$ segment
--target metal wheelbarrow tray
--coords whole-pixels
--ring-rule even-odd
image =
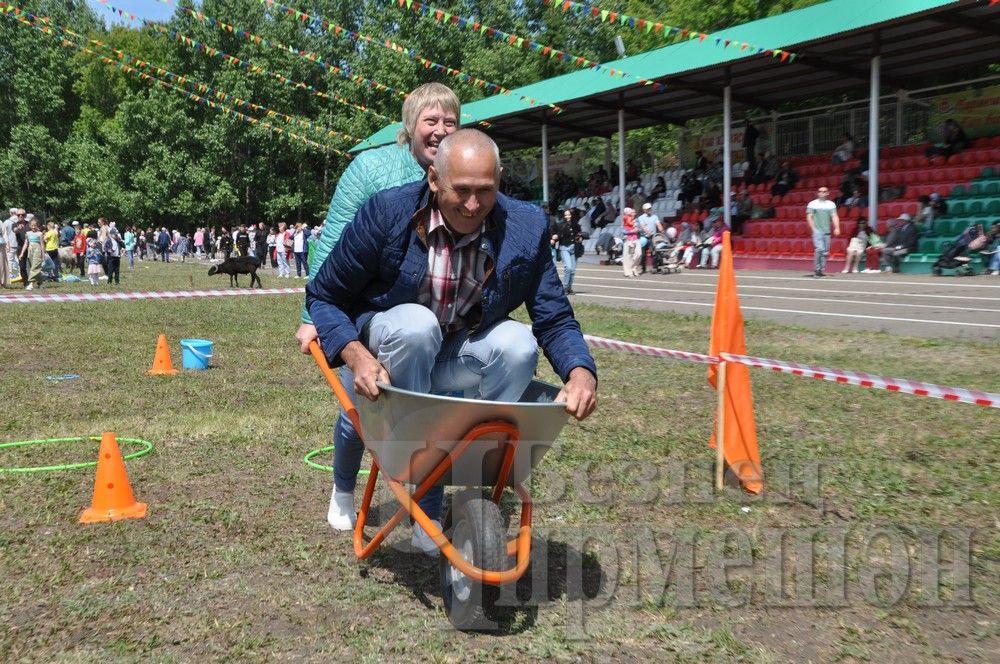
[[[556,439],[568,418],[564,403],[553,401],[561,388],[539,381],[532,381],[518,403],[496,402],[416,393],[380,384],[381,395],[374,403],[362,398],[355,407],[316,341],[310,345],[311,353],[374,459],[353,536],[355,553],[361,559],[367,558],[407,515],[417,522],[440,549],[442,593],[450,621],[461,630],[495,629],[506,609],[496,605],[501,584],[516,582],[524,574],[530,559],[532,507],[530,494],[521,486]],[[364,530],[379,473],[402,506],[367,543]],[[468,489],[457,494],[439,529],[416,503],[435,485],[461,485]],[[518,536],[508,542],[499,504],[505,488],[509,487],[522,499]],[[493,486],[489,499],[472,488]],[[417,485],[412,494],[407,491],[404,482]],[[513,567],[508,566],[512,555],[516,558]]]

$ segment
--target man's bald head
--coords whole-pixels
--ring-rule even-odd
[[[494,141],[484,133],[476,129],[466,128],[457,131],[445,137],[440,143],[433,164],[439,175],[445,175],[454,159],[459,155],[468,159],[478,160],[490,158],[495,162],[494,170],[496,182],[500,181],[501,165],[498,147]]]

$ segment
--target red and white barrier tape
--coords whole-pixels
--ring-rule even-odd
[[[622,351],[634,354],[662,357],[666,357],[679,360],[707,364],[719,364],[719,358],[697,353],[659,348],[589,335],[584,335],[586,342],[593,347]]]
[[[230,296],[270,295],[285,294],[303,294],[303,288],[262,288],[260,289],[226,289],[187,291],[133,292],[119,292],[115,291],[84,293],[47,293],[27,292],[0,295],[0,304],[14,304],[60,302],[89,302],[123,300],[160,300]]]
[[[867,387],[989,407],[1000,408],[1000,394],[875,375],[749,356],[721,353],[723,360],[784,373]],[[0,304],[59,302],[87,302],[125,300],[160,300],[230,296],[302,294],[303,288],[272,288],[268,289],[226,289],[191,291],[73,293],[24,293],[0,295]],[[719,364],[720,358],[698,353],[661,348],[589,335],[585,335],[586,342],[593,347],[704,364]]]
[[[901,379],[873,375],[861,372],[855,372],[749,356],[721,353],[722,359],[754,367],[770,369],[777,372],[878,389],[996,408],[1000,408],[1000,394]]]
[[[878,389],[996,408],[1000,408],[1000,394],[875,375],[859,372],[855,372],[749,356],[721,353],[722,360],[759,368],[767,368],[773,371]],[[637,344],[606,338],[585,335],[586,342],[593,347],[621,351],[635,354],[669,358],[705,364],[718,364],[720,359],[712,356]]]

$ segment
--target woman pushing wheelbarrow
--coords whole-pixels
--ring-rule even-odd
[[[525,570],[530,539],[530,500],[520,484],[540,456],[519,461],[518,440],[550,442],[557,436],[567,413],[582,421],[596,408],[596,368],[557,275],[547,243],[547,220],[540,208],[499,194],[500,164],[497,146],[482,132],[464,128],[442,139],[426,180],[379,192],[363,206],[306,289],[306,304],[323,346],[312,351],[325,363],[341,369],[341,379],[326,373],[344,408],[335,428],[334,491],[327,519],[335,529],[355,530],[355,550],[364,558],[408,512],[414,519],[413,546],[430,555],[444,554],[445,599],[452,620],[458,627],[474,627],[489,609],[465,601],[481,599],[483,605],[498,584],[515,581]],[[379,469],[404,507],[368,545],[363,545],[364,519]],[[500,516],[495,507],[508,484],[523,498],[521,536],[508,546],[504,534],[494,532]],[[494,486],[492,501],[464,497],[451,509],[452,523],[441,524],[443,484]],[[375,459],[359,520],[355,520],[354,489],[365,444]],[[564,385],[549,391],[533,380],[539,344]],[[432,403],[440,408],[428,424],[452,423],[454,427],[412,426],[413,412],[433,412]],[[530,328],[507,317],[524,303],[533,322]],[[365,426],[359,433],[358,396],[377,404],[361,408]],[[561,405],[512,406],[519,401],[547,400]],[[482,478],[472,478],[458,467],[476,467]],[[412,496],[403,490],[403,481],[419,484]],[[507,556],[516,554],[518,564],[506,571]],[[552,411],[560,415],[557,427],[552,427]],[[482,455],[473,465],[462,457]],[[494,404],[477,404],[456,395]],[[389,438],[407,443],[393,447]]]

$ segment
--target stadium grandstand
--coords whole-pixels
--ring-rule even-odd
[[[843,203],[851,193],[840,190],[846,174],[856,175],[856,196],[838,209],[844,227],[831,246],[831,269],[839,269],[853,227],[862,219],[882,235],[900,214],[919,215],[922,197],[946,199],[948,207],[920,230],[918,246],[900,265],[903,272],[928,274],[940,253],[968,226],[1000,220],[1000,75],[993,75],[990,66],[1000,63],[1000,9],[987,0],[912,0],[878,3],[861,0],[831,1],[709,34],[719,49],[686,41],[603,64],[631,74],[617,79],[588,69],[560,76],[462,106],[471,121],[490,121],[488,132],[505,152],[527,147],[542,147],[541,200],[551,201],[549,146],[597,136],[606,139],[605,168],[611,167],[611,146],[617,138],[617,171],[601,197],[620,214],[638,185],[648,194],[662,177],[662,193],[652,201],[654,214],[675,224],[701,222],[715,213],[731,225],[734,196],[742,190],[752,199],[753,213],[733,243],[737,267],[802,269],[811,264],[812,246],[804,211],[819,185],[830,187],[830,199]],[[632,129],[666,124],[681,126],[680,168],[644,171],[634,180],[626,178],[625,133]],[[721,162],[718,206],[707,207],[703,198],[683,204],[678,199],[684,174],[693,168],[695,148]],[[746,176],[756,156],[743,154],[744,119],[751,119],[760,132],[758,150],[778,162],[787,162],[797,177],[786,191],[774,194],[772,177],[753,182]],[[930,156],[944,120],[957,119],[970,139],[952,156]],[[594,192],[582,188],[551,203],[556,207],[577,207],[586,213]],[[391,124],[368,138],[365,148],[392,142],[398,126]],[[830,160],[845,134],[860,138],[845,160]],[[704,131],[705,119],[722,117],[717,132]],[[517,101],[524,96],[539,102],[529,108]],[[815,99],[851,100],[816,106]],[[604,230],[614,233],[620,226],[620,216]]]

